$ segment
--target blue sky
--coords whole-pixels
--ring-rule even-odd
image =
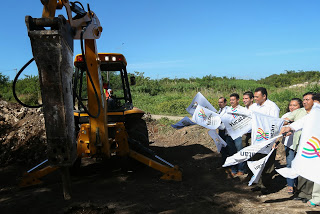
[[[99,17],[103,30],[102,36],[97,42],[99,52],[113,52],[125,54],[128,62],[128,71],[144,72],[145,76],[155,79],[166,78],[178,78],[201,77],[208,75],[233,77],[247,79],[259,79],[274,74],[279,74],[287,70],[320,70],[320,12],[320,1],[316,0],[213,0],[200,0],[196,1],[184,0],[124,0],[120,1],[102,0],[87,0],[82,2],[85,7],[88,2],[91,8]],[[40,0],[32,1],[11,0],[2,2],[3,23],[0,36],[1,42],[1,56],[0,73],[13,79],[16,71],[20,69],[32,56],[31,46],[24,20],[26,15],[30,15],[35,18],[41,17],[42,7]],[[37,69],[34,62],[24,73],[30,75],[37,75]],[[80,40],[75,40],[74,44],[75,48],[74,55],[80,53]],[[65,14],[65,10],[58,10],[57,14]]]

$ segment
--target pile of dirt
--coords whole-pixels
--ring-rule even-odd
[[[41,108],[37,109],[26,108],[21,106],[21,105],[0,100],[0,162],[1,166],[6,166],[10,164],[23,164],[28,166],[37,163],[46,159],[46,139],[44,121],[44,117],[41,111]]]

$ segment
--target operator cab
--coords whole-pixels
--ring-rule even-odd
[[[132,100],[129,84],[134,84],[135,80],[133,76],[130,79],[130,83],[129,82],[126,68],[127,64],[126,58],[122,54],[116,53],[99,53],[100,67],[101,74],[102,78],[103,93],[105,94],[108,105],[108,112],[119,112],[133,109]],[[75,78],[79,80],[74,82],[76,88],[78,87],[78,93],[82,93],[82,97],[86,97],[86,89],[82,85],[84,77],[86,73],[86,66],[83,59],[81,53],[75,57],[75,63],[74,61],[75,69]],[[86,98],[82,99],[86,101]],[[79,87],[77,85],[79,84]]]

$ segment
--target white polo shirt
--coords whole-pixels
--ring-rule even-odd
[[[225,113],[220,116],[223,117],[223,116],[230,117],[234,117],[230,114],[227,113],[233,113],[231,112],[236,111],[236,113],[238,109],[240,111],[237,113],[245,112],[246,110],[246,108],[239,105],[238,105],[234,108],[231,106],[225,106],[228,108],[224,108],[227,110],[224,112]],[[227,129],[225,129],[225,126],[222,122],[222,125],[225,130],[225,134],[231,136],[228,133]]]
[[[260,113],[272,116],[277,117],[279,118],[279,114],[280,110],[278,106],[272,101],[268,99],[261,105],[259,105],[256,103],[252,104],[250,108],[251,111],[255,111]]]

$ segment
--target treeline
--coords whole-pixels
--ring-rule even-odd
[[[247,80],[224,77],[217,77],[212,75],[208,75],[201,78],[176,78],[174,79],[164,78],[157,80],[152,80],[148,77],[144,77],[142,73],[136,72],[137,85],[132,87],[132,92],[135,106],[139,107],[144,110],[156,114],[181,115],[188,115],[185,110],[197,92],[201,92],[209,101],[214,107],[218,109],[218,105],[217,104],[219,97],[223,96],[228,99],[229,95],[234,92],[239,94],[240,96],[247,91],[253,91],[258,87],[263,87],[267,88],[269,94],[268,98],[277,103],[281,110],[281,114],[285,113],[287,109],[288,103],[291,98],[298,97],[302,99],[302,95],[308,91],[320,92],[318,84],[310,84],[306,87],[296,88],[288,88],[287,86],[299,83],[310,82],[318,82],[320,79],[320,71],[286,71],[285,73],[278,75],[274,75],[258,80]],[[243,105],[241,99],[239,104]]]
[[[303,72],[305,71],[299,71],[297,72],[293,70],[286,70],[285,73],[278,74],[274,74],[258,81],[257,82],[262,84],[271,85],[277,87],[284,87],[293,85],[306,82],[318,82],[320,79],[320,72],[318,71],[309,71]]]
[[[16,95],[17,93],[19,99],[25,103],[31,105],[37,105],[40,97],[40,88],[38,76],[29,75],[25,75],[22,79],[17,82],[16,87]],[[9,77],[5,76],[0,73],[0,98],[7,101],[16,102],[13,95],[12,84],[13,86],[13,81],[9,80]]]
[[[152,96],[158,95],[162,93],[173,92],[181,92],[183,93],[193,91],[199,91],[209,89],[213,89],[218,92],[227,92],[237,90],[242,90],[240,91],[249,90],[253,90],[259,86],[270,87],[271,85],[264,84],[253,80],[244,80],[240,79],[223,77],[217,77],[212,75],[208,75],[201,78],[192,78],[194,77],[188,79],[184,78],[176,78],[174,79],[164,78],[157,80],[153,80],[148,77],[144,77],[144,73],[135,72],[136,79],[137,85],[133,87],[133,91],[141,93],[146,93]]]
[[[254,80],[249,80],[237,79],[233,77],[229,78],[224,76],[225,77],[217,77],[212,75],[208,75],[201,78],[176,78],[174,79],[164,78],[157,80],[153,80],[148,77],[144,77],[142,73],[136,72],[135,74],[138,80],[134,90],[142,93],[146,93],[152,96],[157,95],[164,92],[186,92],[192,90],[196,90],[198,91],[206,89],[214,89],[221,92],[238,90],[243,91],[248,90],[252,91],[258,87],[265,87],[270,89],[274,88],[285,87],[301,83],[310,82],[318,82],[320,79],[320,71],[299,71],[297,72],[293,70],[287,71],[286,69],[285,73],[278,74],[274,74],[265,78],[256,81]]]
[[[247,80],[209,75],[199,78],[176,78],[174,79],[164,78],[156,80],[144,76],[144,73],[136,72],[133,74],[136,78],[136,85],[131,87],[134,105],[142,109],[147,112],[154,114],[181,115],[187,115],[185,110],[197,92],[201,92],[213,105],[214,107],[218,108],[217,102],[219,97],[224,96],[228,98],[231,93],[236,92],[241,96],[245,91],[253,91],[258,87],[264,87],[268,89],[269,98],[277,103],[281,110],[282,114],[286,112],[287,105],[289,100],[294,97],[298,97],[302,98],[302,94],[308,91],[320,92],[317,84],[311,84],[306,87],[298,88],[288,88],[287,86],[299,83],[310,82],[318,82],[320,79],[320,71],[286,71],[284,74],[274,75],[258,80]],[[25,77],[17,82],[16,88],[16,92],[22,101],[30,105],[36,105],[40,96],[40,92],[38,76],[31,76],[25,75]],[[12,82],[7,77],[0,74],[0,97],[5,100],[15,102],[12,93]],[[113,83],[114,85],[119,83]]]

